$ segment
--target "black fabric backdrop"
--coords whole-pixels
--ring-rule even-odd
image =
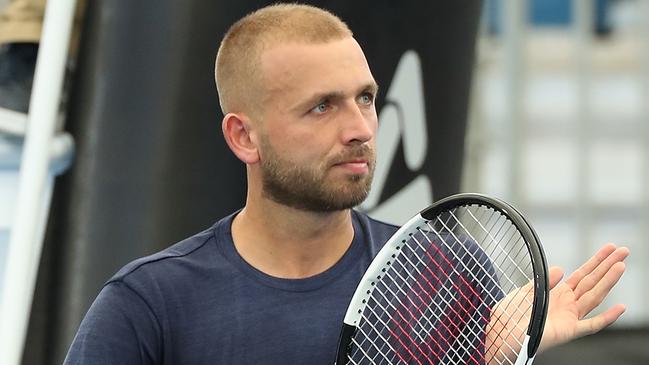
[[[60,364],[83,316],[104,282],[118,269],[132,259],[161,249],[210,225],[215,221],[243,205],[246,187],[244,166],[230,153],[221,136],[220,125],[221,116],[213,80],[213,61],[221,38],[229,25],[245,14],[268,3],[264,1],[230,1],[113,0],[89,2],[69,101],[66,128],[76,139],[78,152],[72,169],[57,182],[38,279],[23,364]],[[333,0],[308,2],[330,9],[347,21],[365,52],[379,85],[389,85],[399,58],[408,48],[417,51],[422,62],[429,136],[436,136],[421,171],[413,172],[401,168],[403,157],[395,160],[382,196],[386,198],[414,178],[415,173],[427,175],[432,183],[435,199],[458,191],[476,30],[480,13],[480,1],[365,0],[361,1]],[[388,88],[383,88],[376,103],[379,111]]]

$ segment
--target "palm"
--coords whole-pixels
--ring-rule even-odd
[[[624,311],[624,305],[617,305],[591,318],[584,319],[594,309],[601,304],[607,295],[623,274],[625,269],[624,259],[628,256],[629,252],[625,247],[617,248],[613,245],[607,245],[602,249],[564,281],[560,282],[563,274],[560,268],[551,268],[549,273],[550,293],[548,312],[541,343],[541,350],[587,335],[597,332],[613,323]]]
[[[566,283],[561,283],[551,291],[546,323],[543,334],[543,340],[550,339],[557,343],[565,342],[575,337],[577,324],[579,320],[579,311],[577,302],[574,293]]]

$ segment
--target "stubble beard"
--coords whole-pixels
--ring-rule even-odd
[[[366,144],[353,145],[337,156],[315,166],[299,166],[287,159],[280,157],[267,141],[263,141],[265,156],[261,163],[263,191],[264,196],[280,204],[306,211],[326,213],[348,209],[356,206],[365,200],[370,190],[375,164],[375,155],[373,149]],[[368,174],[351,174],[330,182],[330,168],[336,163],[357,158],[368,159]]]

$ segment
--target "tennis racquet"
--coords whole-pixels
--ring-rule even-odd
[[[536,234],[523,216],[512,206],[500,200],[477,194],[458,194],[439,201],[419,213],[398,230],[378,253],[361,280],[345,315],[335,364],[417,364],[531,364],[540,343],[546,316],[549,296],[548,289],[547,267],[543,251]]]

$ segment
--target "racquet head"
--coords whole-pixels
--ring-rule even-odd
[[[398,230],[377,255],[361,280],[345,316],[336,359],[338,364],[530,364],[539,346],[547,311],[548,295],[547,267],[543,251],[535,232],[520,213],[510,205],[500,200],[477,194],[459,194],[439,201],[419,213]]]

